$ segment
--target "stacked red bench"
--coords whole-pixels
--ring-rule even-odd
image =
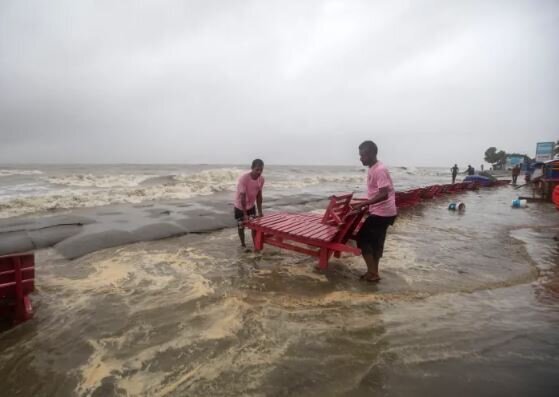
[[[34,291],[34,286],[35,266],[33,254],[14,254],[16,255],[0,256],[0,316],[7,317],[11,320],[13,324],[18,324],[31,318],[33,314],[31,302],[28,295]]]

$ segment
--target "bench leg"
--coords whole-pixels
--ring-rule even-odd
[[[28,295],[25,295],[24,298],[23,307],[24,305],[24,314],[25,320],[29,320],[33,315],[33,310],[32,306],[31,301]]]
[[[253,240],[254,246],[255,251],[259,251],[263,249],[263,232],[261,231],[256,231],[256,233]]]
[[[328,249],[324,248],[320,248],[319,259],[319,265],[320,269],[325,270],[327,269],[328,265],[328,260],[331,253]]]
[[[25,300],[26,296],[24,296],[21,269],[21,262],[19,257],[14,258],[15,282],[15,288],[16,292],[15,301],[14,320],[14,324],[18,324],[26,320],[25,309]]]

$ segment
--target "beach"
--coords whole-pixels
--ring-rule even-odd
[[[361,258],[347,255],[332,260],[328,272],[316,272],[310,257],[266,246],[262,252],[244,252],[239,245],[232,204],[237,177],[248,170],[239,165],[132,165],[76,166],[4,165],[0,169],[0,252],[36,250],[36,292],[31,295],[35,313],[32,321],[0,331],[0,389],[5,396],[304,396],[513,395],[556,396],[559,385],[559,245],[553,238],[559,231],[559,214],[551,204],[533,203],[522,209],[511,208],[511,200],[529,191],[508,186],[482,189],[425,201],[413,208],[402,210],[389,232],[380,268],[382,279],[377,285],[358,280],[365,267]],[[330,194],[349,192],[365,196],[365,168],[358,166],[265,166],[264,211],[323,212]],[[449,168],[394,166],[390,168],[397,191],[451,181]],[[462,201],[467,207],[462,213],[447,210],[450,201]]]

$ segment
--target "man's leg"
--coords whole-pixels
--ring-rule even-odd
[[[393,224],[394,219],[381,218],[377,218],[375,223],[371,225],[370,233],[370,237],[368,249],[362,251],[362,255],[366,263],[368,271],[363,277],[366,281],[375,282],[380,280],[379,271],[379,263],[383,253],[386,234],[389,225]]]
[[[371,281],[380,279],[379,276],[378,269],[379,263],[379,259],[375,257],[372,253],[364,253],[362,255],[365,261],[367,268],[368,269],[367,274],[364,275],[364,278]]]
[[[246,248],[245,239],[244,227],[241,225],[239,225],[238,228],[238,233],[241,243],[242,247]]]
[[[237,223],[239,239],[240,239],[242,247],[246,247],[245,242],[244,228],[243,219],[243,212],[235,207],[234,210],[234,216]]]

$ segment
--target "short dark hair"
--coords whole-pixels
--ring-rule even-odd
[[[372,153],[373,155],[377,155],[378,151],[377,145],[372,141],[370,140],[368,140],[363,142],[359,145],[359,149],[362,150]]]
[[[264,167],[264,163],[263,160],[259,159],[254,159],[252,162],[251,169],[255,169],[254,168],[259,166],[261,167]]]

